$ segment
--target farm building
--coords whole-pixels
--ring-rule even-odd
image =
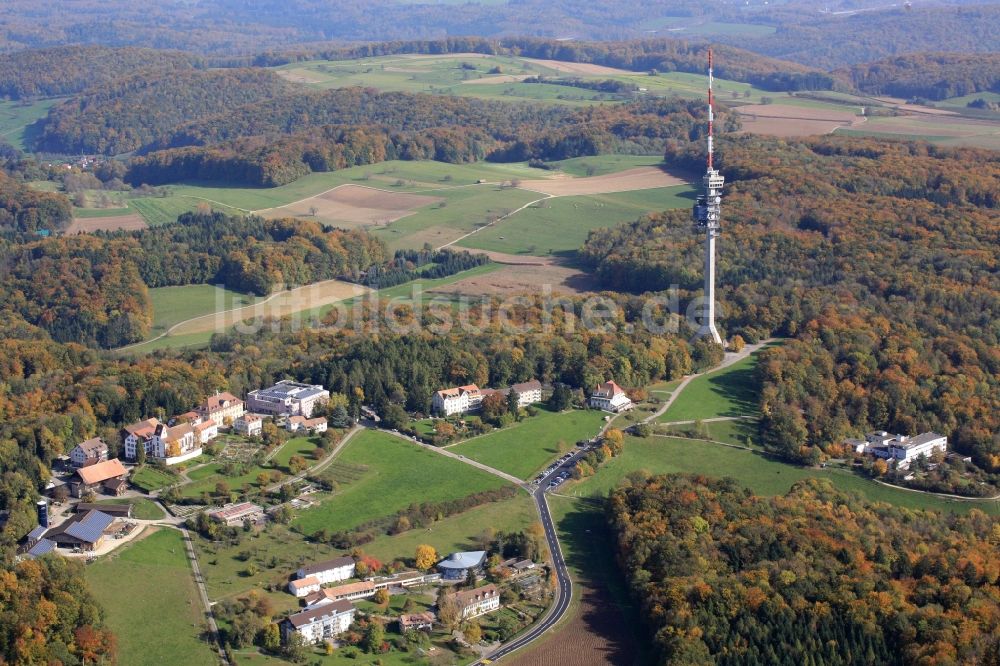
[[[47,540],[62,548],[90,551],[94,550],[102,544],[108,529],[114,521],[114,517],[100,511],[92,510],[81,513],[77,513],[58,526],[48,530],[40,541]]]
[[[283,637],[287,643],[292,634],[299,634],[307,644],[313,644],[321,640],[332,639],[347,630],[353,621],[355,610],[354,605],[348,601],[335,601],[310,610],[303,611],[290,616],[281,623]]]
[[[443,579],[448,580],[462,580],[466,579],[470,570],[476,573],[481,573],[486,559],[487,551],[469,551],[467,552],[457,552],[451,554],[436,565],[438,570],[441,574]]]
[[[97,492],[104,491],[115,495],[120,494],[119,490],[121,485],[117,481],[123,481],[127,472],[118,458],[109,460],[77,469],[75,479],[70,482],[70,491],[73,496],[79,498],[88,492]]]
[[[268,414],[276,416],[289,416],[300,415],[307,418],[311,417],[314,407],[329,402],[330,393],[320,385],[310,385],[287,380],[283,380],[268,388],[251,391],[247,397],[247,407],[254,412]]]
[[[133,505],[129,503],[113,504],[103,504],[79,502],[73,508],[76,513],[83,513],[94,510],[102,512],[117,518],[131,518],[133,513]]]
[[[72,449],[69,455],[72,464],[77,467],[82,467],[106,461],[108,460],[109,450],[107,445],[100,437],[95,437],[79,444]]]

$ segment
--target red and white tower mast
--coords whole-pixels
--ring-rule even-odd
[[[707,170],[703,180],[704,193],[699,195],[693,209],[693,216],[696,233],[705,233],[705,266],[704,301],[702,309],[702,321],[695,337],[709,337],[718,344],[723,344],[715,324],[715,240],[720,232],[721,200],[724,178],[714,167],[714,136],[713,57],[712,50],[708,49],[708,111],[707,154]]]

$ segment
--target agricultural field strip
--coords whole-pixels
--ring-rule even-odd
[[[356,187],[368,189],[381,193],[388,191],[367,185],[352,183],[342,183],[328,189],[306,197],[277,206],[263,209],[251,210],[237,209],[252,214],[260,214],[303,203],[322,196],[344,187]],[[501,184],[495,180],[481,183],[472,183],[461,185],[447,186],[406,191],[407,194],[420,194],[447,191],[473,187],[479,187]],[[182,195],[189,198],[200,199],[192,195]],[[212,202],[208,198],[203,200]],[[215,201],[220,205],[226,205]]]

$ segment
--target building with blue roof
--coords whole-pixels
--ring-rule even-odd
[[[55,550],[56,544],[52,541],[44,538],[39,540],[30,548],[24,553],[30,558],[40,557]]]
[[[486,551],[454,552],[436,565],[444,580],[463,580],[467,578],[470,570],[478,574],[482,572],[487,555]]]
[[[99,547],[115,519],[114,517],[97,510],[92,510],[81,513],[74,514],[70,519],[47,532],[42,540],[53,541],[57,547],[89,551],[94,550]]]

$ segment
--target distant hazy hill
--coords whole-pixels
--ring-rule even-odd
[[[919,6],[908,10],[898,6],[888,10],[833,14],[819,14],[815,11],[787,13],[774,17],[778,29],[774,34],[756,39],[737,36],[715,38],[762,54],[806,64],[821,69],[831,69],[844,65],[873,61],[892,56],[921,52],[944,51],[962,53],[988,53],[1000,51],[1000,4],[973,6]]]
[[[180,49],[207,54],[251,54],[295,46],[353,42],[439,39],[456,34],[501,39],[515,35],[570,40],[616,40],[665,35],[725,43],[822,69],[906,53],[936,50],[960,52],[1000,52],[999,6],[956,3],[944,6],[880,9],[883,0],[790,0],[784,3],[744,2],[700,3],[689,0],[647,0],[641,3],[610,0],[426,1],[370,0],[203,0],[196,3],[154,0],[74,0],[68,10],[65,3],[40,3],[35,0],[6,0],[0,4],[0,52],[81,43]]]

